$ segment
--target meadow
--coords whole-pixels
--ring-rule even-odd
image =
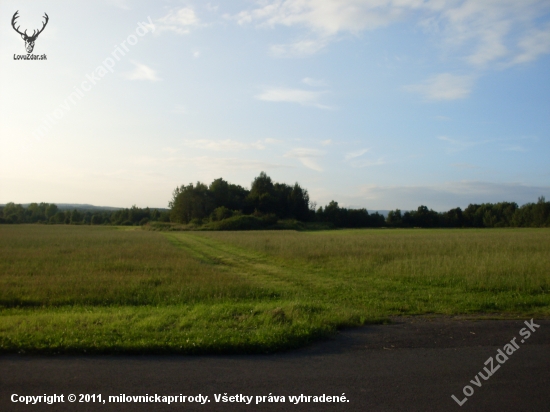
[[[0,353],[262,353],[298,347],[331,335],[341,328],[388,321],[394,315],[454,315],[508,317],[550,317],[550,229],[370,229],[319,231],[164,232],[127,228],[68,225],[0,225]]]

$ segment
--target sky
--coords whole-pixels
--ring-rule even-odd
[[[341,206],[373,210],[414,209],[421,205],[441,211],[474,203],[513,201],[521,205],[550,195],[550,1],[546,0],[316,0],[148,1],[106,0],[93,1],[0,1],[0,203],[79,203],[120,207],[167,207],[175,187],[199,181],[208,184],[218,177],[248,188],[262,170],[275,181],[303,186],[318,207],[336,199]],[[30,34],[43,26],[45,12],[49,21],[35,41],[33,55],[46,55],[46,60],[21,60],[27,54],[24,41],[10,23],[18,10],[15,27]]]

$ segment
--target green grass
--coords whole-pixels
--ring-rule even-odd
[[[0,230],[0,352],[85,353],[243,353],[268,352],[297,347],[329,335],[339,328],[383,321],[394,315],[453,314],[541,317],[550,316],[550,229],[442,230],[351,230],[316,232],[270,231],[238,232],[164,232],[83,226],[1,225]]]

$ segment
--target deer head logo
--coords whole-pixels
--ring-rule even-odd
[[[32,35],[30,36],[27,35],[27,30],[24,32],[19,31],[19,26],[15,28],[16,20],[18,17],[18,11],[16,11],[12,19],[12,26],[17,33],[19,33],[25,42],[25,45],[27,53],[32,53],[36,40],[39,34],[43,31],[47,24],[49,20],[48,16],[45,12],[45,22],[43,22],[43,27],[39,30],[34,30]]]

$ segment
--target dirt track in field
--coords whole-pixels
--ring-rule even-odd
[[[300,350],[272,355],[244,356],[60,356],[44,357],[12,355],[0,357],[0,411],[272,411],[550,411],[550,320],[534,320],[540,327],[522,344],[519,330],[526,327],[523,320],[469,320],[439,317],[435,318],[400,318],[391,325],[369,326],[341,332],[332,339]],[[101,394],[105,400],[111,395],[207,395],[210,401],[203,405],[188,402],[168,405],[161,403],[68,403],[68,394]],[[515,337],[519,347],[487,381],[480,379],[481,388],[469,382],[485,367],[484,362]],[[10,402],[11,395],[40,395],[64,394],[65,403],[28,405]],[[344,393],[349,403],[289,403],[288,395],[340,395]],[[254,396],[252,404],[215,402],[214,394]],[[286,403],[256,403],[256,395],[285,395]],[[460,401],[464,399],[463,389],[467,384],[475,391],[461,407],[450,397],[454,394]]]

